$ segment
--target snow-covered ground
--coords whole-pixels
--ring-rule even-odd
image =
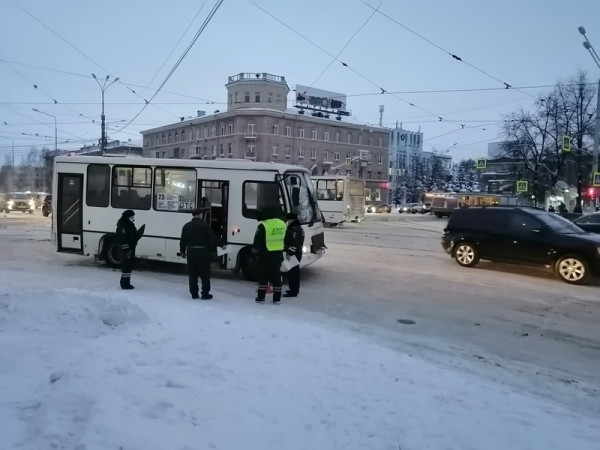
[[[402,343],[400,332],[396,348],[381,344],[390,337],[379,335],[376,327],[359,327],[345,321],[291,307],[302,298],[286,300],[282,305],[255,305],[253,283],[236,284],[235,292],[220,290],[218,280],[213,281],[214,301],[192,301],[180,276],[170,283],[150,272],[133,272],[134,291],[118,290],[118,272],[76,263],[77,257],[53,253],[48,242],[36,242],[40,233],[0,227],[0,245],[20,240],[19,245],[6,245],[0,268],[0,449],[310,449],[596,449],[600,440],[599,419],[531,393],[537,380],[516,385],[491,367],[487,373],[471,359],[445,364]]]

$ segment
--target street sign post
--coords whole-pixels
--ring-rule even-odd
[[[528,181],[526,180],[518,180],[516,186],[516,191],[519,193],[528,191]]]
[[[485,158],[479,158],[478,160],[477,158],[476,167],[478,169],[485,169],[487,165],[487,159]]]
[[[562,151],[565,152],[570,152],[571,150],[571,140],[569,135],[563,135],[562,142]]]
[[[600,172],[595,172],[593,175],[593,186],[600,186]]]

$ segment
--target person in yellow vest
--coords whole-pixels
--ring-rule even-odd
[[[281,301],[282,289],[281,264],[283,260],[284,242],[286,231],[286,223],[278,217],[283,214],[279,211],[272,210],[265,213],[263,219],[259,224],[256,231],[253,244],[253,253],[258,254],[258,293],[255,299],[256,303],[264,303],[268,285],[270,281],[273,288],[273,303],[277,304]]]

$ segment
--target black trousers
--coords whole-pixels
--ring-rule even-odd
[[[199,291],[198,280],[199,276],[201,280],[201,291],[202,295],[209,294],[211,289],[210,278],[210,253],[207,249],[201,248],[189,248],[187,251],[187,262],[189,281],[189,290],[192,295],[198,295]]]
[[[265,299],[268,284],[270,281],[273,288],[273,301],[280,301],[281,297],[282,289],[281,264],[283,259],[283,252],[269,252],[260,255],[258,264],[259,268],[258,297],[259,301]]]
[[[131,274],[134,266],[135,256],[135,247],[133,247],[128,250],[122,252],[122,258],[121,269],[122,271],[120,283],[121,287],[127,286],[131,286]]]
[[[288,284],[290,293],[296,295],[299,293],[300,285],[300,266],[298,265],[288,271]],[[300,261],[301,257],[297,259]]]

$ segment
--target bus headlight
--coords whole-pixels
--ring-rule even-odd
[[[13,200],[9,200],[7,204],[9,209],[12,209],[14,205],[14,201]]]
[[[29,204],[32,209],[35,209],[35,202],[32,200],[30,200]]]
[[[304,253],[308,253],[309,251],[307,246],[303,246],[302,248],[302,252]]]

